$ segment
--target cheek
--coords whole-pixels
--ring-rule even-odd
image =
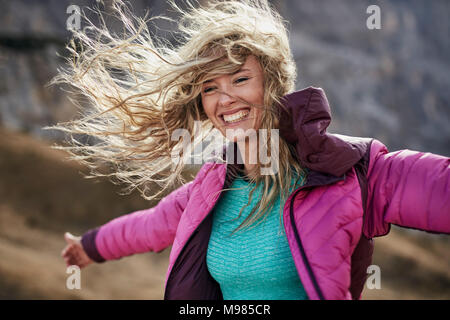
[[[260,114],[262,113],[262,109],[264,105],[264,90],[258,87],[251,92],[253,93],[251,97],[250,101],[257,106],[255,109],[255,113],[259,115]]]
[[[261,79],[257,79],[257,81],[253,82],[251,86],[247,89],[247,95],[250,101],[255,104],[259,105],[263,105],[264,103],[264,84],[259,80]]]

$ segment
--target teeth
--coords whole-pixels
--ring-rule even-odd
[[[223,115],[224,120],[227,122],[236,122],[240,120],[246,116],[248,115],[249,111],[247,110],[241,110],[233,114],[229,115]]]

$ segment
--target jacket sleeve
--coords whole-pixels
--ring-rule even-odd
[[[137,211],[117,218],[97,228],[90,230],[83,235],[81,240],[83,248],[91,259],[97,262],[103,262],[107,260],[117,259],[134,254],[151,251],[161,251],[173,243],[179,220],[187,203],[194,180],[177,189],[159,201],[155,207],[149,209]]]
[[[370,238],[387,234],[391,224],[437,233],[450,233],[450,158],[438,155],[408,150],[402,150],[389,153],[385,146],[375,139],[372,144],[369,166],[367,174],[368,192],[364,233]]]

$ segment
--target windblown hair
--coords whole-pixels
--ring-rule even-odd
[[[70,85],[75,93],[82,95],[88,102],[83,106],[79,105],[82,117],[50,128],[67,132],[69,146],[59,147],[69,152],[72,158],[86,165],[91,169],[89,177],[109,176],[117,183],[125,184],[125,193],[138,189],[145,199],[154,199],[174,184],[185,182],[181,174],[185,166],[184,161],[172,162],[173,151],[181,150],[182,141],[173,141],[172,135],[176,129],[185,129],[194,137],[194,123],[201,120],[200,137],[206,137],[215,129],[204,112],[201,101],[201,86],[204,81],[238,70],[250,55],[254,55],[262,66],[264,77],[264,103],[260,129],[270,129],[279,128],[278,109],[282,105],[280,99],[295,88],[296,69],[289,46],[287,32],[284,20],[265,0],[247,0],[243,1],[210,1],[204,5],[187,3],[187,9],[182,9],[172,1],[171,5],[179,15],[178,31],[174,32],[178,43],[173,45],[149,32],[148,24],[169,17],[137,18],[122,1],[113,1],[113,11],[123,25],[125,33],[121,35],[113,34],[107,27],[101,11],[96,11],[101,22],[99,27],[90,22],[88,27],[74,32],[74,37],[68,47],[71,55],[66,66],[51,83]],[[259,185],[263,185],[261,200],[238,229],[252,225],[262,220],[273,206],[278,195],[284,200],[289,193],[292,177],[299,177],[304,173],[295,155],[294,147],[279,137],[279,171],[273,175],[259,175],[261,165],[257,164],[247,175],[254,185],[249,198]],[[80,142],[79,135],[90,137],[95,143]],[[157,192],[148,186],[153,182],[162,187]],[[110,173],[101,172],[106,164],[111,168]]]

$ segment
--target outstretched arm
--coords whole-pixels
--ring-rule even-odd
[[[144,252],[153,251],[160,251],[171,245],[174,239],[179,220],[188,200],[193,181],[191,181],[171,193],[164,198],[154,207],[149,209],[137,211],[117,218],[96,229],[91,230],[84,234],[81,240],[82,246],[89,257],[96,262],[102,262],[106,260],[118,259],[122,257]]]
[[[408,150],[403,150],[389,153],[385,146],[375,139],[372,144],[369,167],[367,175],[368,181],[367,215],[364,231],[367,237],[381,236],[389,232],[389,224],[393,223],[400,226],[438,233],[450,233],[450,158],[438,155]]]

